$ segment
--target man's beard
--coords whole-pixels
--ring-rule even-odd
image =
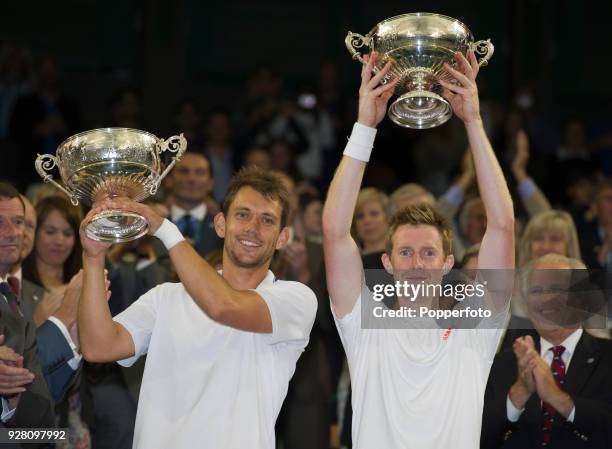
[[[262,256],[250,261],[241,260],[235,253],[231,248],[228,248],[227,253],[232,262],[238,267],[247,269],[258,268],[270,262],[272,258],[273,254],[262,254]]]

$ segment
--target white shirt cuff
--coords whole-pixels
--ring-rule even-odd
[[[60,330],[64,337],[68,343],[73,353],[73,358],[68,361],[68,365],[74,370],[77,370],[79,366],[82,357],[79,353],[76,346],[71,337],[64,323],[60,320],[53,316],[49,316],[48,320],[55,324]]]
[[[517,422],[521,415],[524,410],[525,409],[517,409],[514,405],[510,399],[509,395],[508,394],[506,403],[507,407],[507,417],[510,422]]]
[[[571,412],[567,418],[566,421],[568,422],[572,422],[574,421],[575,413],[576,408],[575,405],[574,405]]]
[[[9,409],[8,400],[4,399],[6,398],[1,398],[2,404],[2,413],[0,419],[3,423],[5,423],[12,418],[16,410],[16,408],[13,409]]]

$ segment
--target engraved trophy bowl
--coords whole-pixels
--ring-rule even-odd
[[[186,149],[188,143],[182,134],[163,140],[148,132],[127,128],[101,128],[87,131],[71,136],[59,145],[55,155],[48,154],[38,155],[35,165],[37,171],[44,181],[52,183],[66,194],[75,206],[82,202],[90,205],[107,198],[127,197],[135,201],[141,201],[151,195],[155,194],[162,180],[179,160]],[[86,226],[87,236],[97,241],[118,243],[134,240],[146,234],[149,225],[145,217],[133,212],[117,210],[106,210],[94,216]],[[57,167],[64,186],[55,181],[49,172]],[[161,156],[165,152],[173,155],[162,171]]]
[[[438,81],[439,78],[453,82],[453,78],[446,73],[443,66],[445,62],[452,66],[456,66],[454,53],[458,51],[464,54],[470,49],[482,57],[478,62],[480,66],[485,66],[493,55],[494,47],[490,40],[474,41],[471,31],[457,19],[435,13],[411,13],[393,17],[379,23],[365,36],[349,31],[345,43],[353,58],[359,60],[362,64],[366,63],[358,49],[365,47],[378,53],[380,57],[375,65],[374,72],[381,70],[387,62],[391,62],[391,69],[381,83],[385,84],[392,77],[399,77],[394,93],[400,96],[390,105],[388,112],[389,117],[394,123],[407,128],[422,129],[431,128],[445,123],[452,115],[452,110],[448,102],[441,96],[442,88]]]

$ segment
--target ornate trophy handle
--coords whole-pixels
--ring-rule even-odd
[[[361,55],[357,49],[364,46],[369,47],[371,43],[371,37],[367,36],[363,36],[357,33],[354,33],[349,31],[345,40],[345,44],[347,48],[351,54],[353,58],[365,65],[366,63]]]
[[[471,44],[471,49],[478,55],[484,55],[478,62],[479,66],[482,67],[486,66],[493,55],[494,51],[494,46],[488,38],[487,40],[483,40],[477,41]]]
[[[371,48],[372,39],[369,35],[364,36],[349,31],[345,40],[345,44],[354,59],[358,60],[363,66],[367,64],[357,49],[365,46]],[[391,71],[385,75],[385,77],[381,80],[381,84],[386,84],[390,80],[392,76]],[[377,67],[373,67],[372,71],[376,74],[379,70]]]
[[[74,206],[78,206],[79,202],[75,194],[68,189],[57,182],[53,179],[52,175],[46,172],[51,170],[60,164],[57,157],[50,154],[44,154],[42,155],[38,154],[35,163],[36,170],[45,183],[51,183],[67,195]]]
[[[164,140],[160,139],[156,146],[156,151],[159,157],[163,152],[168,151],[175,154],[163,172],[151,186],[149,190],[151,195],[155,195],[163,179],[180,159],[187,148],[187,141],[185,138],[183,133],[172,136]]]

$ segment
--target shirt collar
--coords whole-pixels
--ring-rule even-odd
[[[256,288],[257,289],[262,287],[266,287],[271,285],[275,282],[276,278],[274,274],[271,270],[269,270],[264,278]],[[222,269],[221,269],[216,272],[221,275],[222,275],[223,271]]]
[[[201,204],[190,210],[186,210],[178,206],[173,204],[171,207],[171,218],[172,222],[176,223],[188,213],[199,221],[201,221],[205,218],[207,211],[207,207],[205,203],[201,203]]]
[[[571,357],[575,351],[576,346],[583,333],[583,329],[579,328],[567,337],[560,345],[565,347],[564,355],[565,353],[569,357]],[[541,352],[541,356],[544,357],[550,348],[556,346],[544,339],[545,338],[540,337]]]
[[[18,270],[13,274],[10,276],[13,276],[17,278],[18,279],[20,284],[23,282],[23,275],[21,265]],[[8,280],[8,275],[7,278]]]
[[[273,284],[275,280],[275,276],[273,272],[269,269],[266,276],[260,283],[257,288],[269,286]]]

